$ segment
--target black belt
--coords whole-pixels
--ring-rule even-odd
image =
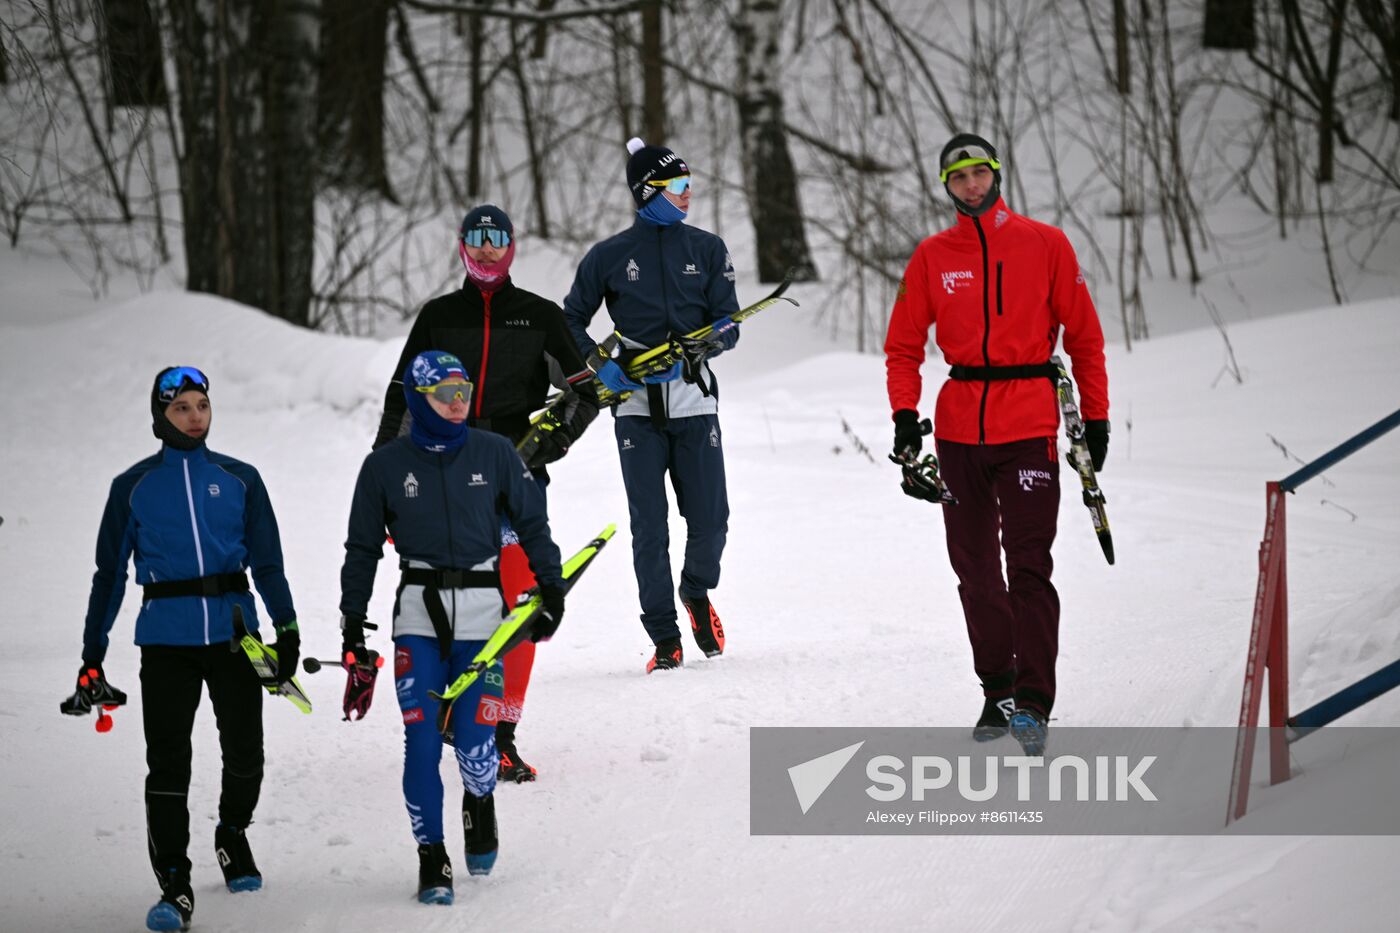
[[[441,659],[446,660],[450,655],[454,632],[439,591],[443,589],[476,588],[492,588],[502,593],[499,571],[452,568],[418,568],[401,565],[401,580],[396,596],[396,602],[406,586],[415,585],[423,587],[424,604],[438,640]]]
[[[227,573],[207,575],[202,577],[184,580],[155,582],[143,585],[143,600],[181,597],[215,597],[231,593],[247,593],[250,589],[245,571]]]
[[[1018,379],[1048,378],[1053,381],[1058,378],[1059,370],[1051,363],[1047,362],[1042,364],[999,366],[967,366],[959,364],[952,365],[948,376],[955,381],[998,381]]]

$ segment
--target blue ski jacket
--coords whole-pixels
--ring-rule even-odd
[[[85,623],[83,661],[101,664],[108,649],[108,635],[124,597],[128,560],[134,556],[137,584],[189,580],[216,574],[252,571],[252,580],[276,626],[292,622],[297,618],[285,575],[277,522],[265,487],[255,467],[202,446],[188,452],[168,447],[131,467],[112,481],[96,544],[96,565]],[[144,600],[137,616],[135,638],[137,645],[204,645],[228,642],[232,635],[232,607],[240,604],[248,630],[255,633],[259,626],[251,592],[208,597],[186,596]]]
[[[652,348],[675,336],[688,333],[738,310],[732,261],[722,238],[682,222],[660,227],[638,217],[632,227],[593,246],[581,262],[564,305],[564,315],[573,336],[585,358],[595,345],[586,330],[601,303],[606,302],[609,315],[626,348]],[[715,412],[714,398],[702,396],[698,388],[677,380],[661,386],[671,418]],[[646,392],[636,392],[617,410],[619,415],[648,413]],[[723,335],[723,350],[731,349],[738,341],[738,327]],[[705,372],[715,390],[713,375]]]
[[[466,441],[459,449],[443,453],[429,452],[415,445],[410,436],[401,436],[370,453],[362,464],[353,497],[341,577],[341,612],[364,619],[372,593],[377,565],[383,554],[386,528],[402,561],[437,569],[494,567],[501,550],[501,519],[505,515],[518,535],[536,579],[542,584],[562,585],[559,550],[550,538],[544,495],[507,437],[468,427]],[[502,604],[497,594],[493,604],[498,610]]]

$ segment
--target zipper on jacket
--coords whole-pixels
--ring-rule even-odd
[[[452,540],[449,487],[444,463],[445,453],[436,453],[437,463],[439,471],[443,498],[443,514],[446,519],[446,525],[448,549],[448,567],[456,566],[455,550]],[[455,617],[456,603],[456,591],[452,590],[452,616],[451,621],[453,641],[456,637],[456,621]]]
[[[482,291],[483,303],[483,346],[480,366],[476,382],[474,418],[480,418],[484,393],[490,338],[491,293]]]
[[[996,264],[996,312],[998,317],[1003,316],[1003,260],[998,260]]]
[[[665,278],[665,262],[663,244],[664,227],[657,227],[658,256],[658,270],[661,286],[662,303],[666,329],[666,340],[672,339],[672,327]],[[669,396],[671,387],[671,383],[663,383],[661,387],[665,402],[665,415],[669,417]]]
[[[984,366],[991,367],[989,353],[990,323],[990,299],[989,260],[987,241],[979,218],[972,217],[976,229],[982,250],[983,308],[984,314],[984,332],[982,344],[982,353]],[[990,380],[985,380],[979,406],[979,445],[985,444],[985,414],[990,385]],[[998,277],[998,290],[1001,281]],[[1000,272],[1000,263],[998,263],[998,272]]]
[[[203,560],[198,527],[193,499],[192,486],[187,459],[182,458],[182,464],[188,504],[199,574],[200,578],[206,575]],[[204,620],[204,645],[210,644],[209,620],[208,602],[206,597],[200,597]]]

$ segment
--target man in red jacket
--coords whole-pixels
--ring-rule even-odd
[[[1089,449],[1096,471],[1102,468],[1110,434],[1102,329],[1072,247],[1063,231],[1010,212],[1000,196],[1000,162],[990,142],[966,132],[951,139],[940,154],[940,176],[958,212],[956,226],[923,240],[910,259],[892,312],[886,342],[888,391],[895,425],[894,452],[920,452],[923,442],[917,410],[923,385],[920,373],[930,328],[951,370],[936,399],[933,430],[942,478],[959,503],[943,509],[949,558],[956,574],[977,673],[986,699],[973,736],[984,742],[1012,732],[1028,754],[1041,754],[1054,697],[1060,601],[1050,580],[1059,496],[1057,446],[1058,406],[1048,362],[1062,336],[1079,387]],[[1009,584],[1002,577],[1003,550]]]

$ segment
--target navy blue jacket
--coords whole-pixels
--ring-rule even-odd
[[[578,267],[573,285],[564,302],[564,315],[574,338],[585,357],[595,345],[586,330],[601,303],[605,302],[615,330],[624,337],[624,347],[653,348],[674,336],[688,333],[738,310],[732,261],[722,238],[682,222],[660,227],[638,218],[631,228],[592,246]],[[666,385],[669,411],[673,417],[714,411],[713,403],[702,405],[698,389],[671,394],[682,386],[679,381]],[[645,393],[634,393],[618,414],[645,413]],[[724,349],[732,348],[739,338],[737,327],[724,335]]]
[[[559,550],[550,537],[544,496],[509,440],[499,434],[468,428],[466,442],[458,450],[435,454],[419,448],[405,435],[374,450],[363,462],[353,497],[341,577],[341,612],[365,618],[387,529],[400,558],[439,568],[471,568],[498,558],[501,548],[501,517],[505,514],[518,534],[537,581],[558,586],[562,581]]]
[[[265,487],[255,467],[201,446],[189,452],[168,447],[133,466],[113,480],[99,531],[94,574],[85,625],[83,661],[98,664],[105,658],[110,631],[124,596],[128,559],[134,556],[137,584],[183,580],[252,569],[252,578],[275,624],[294,622],[296,615],[284,571],[278,525]],[[232,607],[240,604],[249,631],[259,630],[252,593],[236,593],[215,597],[174,597],[144,601],[137,617],[135,639],[137,645],[203,645],[229,642],[232,634]]]

